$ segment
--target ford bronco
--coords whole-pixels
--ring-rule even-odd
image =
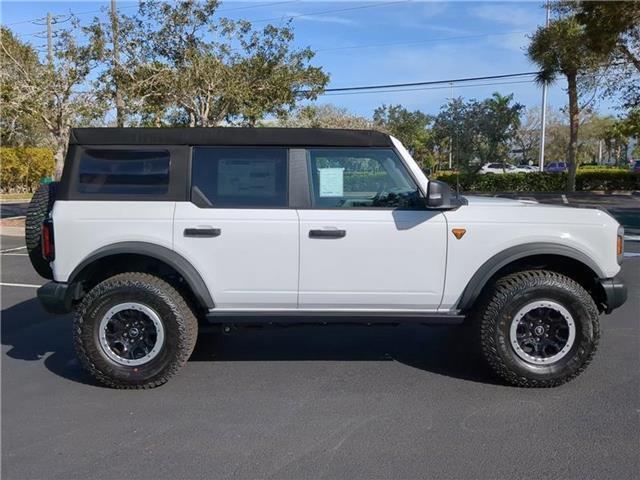
[[[375,131],[313,129],[239,128],[179,129],[103,128],[72,130],[61,182],[42,186],[32,200],[27,217],[26,241],[33,266],[48,282],[37,291],[44,309],[55,314],[74,311],[73,336],[80,363],[100,382],[115,388],[148,388],[163,384],[185,364],[194,348],[199,327],[243,323],[292,323],[345,321],[468,325],[486,362],[507,383],[528,388],[560,385],[581,373],[593,358],[600,337],[599,316],[623,304],[627,288],[616,278],[623,256],[623,228],[604,210],[542,205],[528,201],[453,195],[447,184],[427,178],[397,138]]]

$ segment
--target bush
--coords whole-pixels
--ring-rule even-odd
[[[531,173],[518,173],[479,175],[465,174],[460,175],[459,182],[461,191],[472,192],[545,192],[564,191],[566,187],[567,174],[561,173],[548,173],[535,172]],[[576,191],[584,191],[603,190],[607,191],[618,190],[640,190],[640,174],[622,170],[610,169],[591,169],[584,171],[578,171],[576,178]],[[453,188],[456,184],[456,174],[440,174],[433,178],[449,183]]]
[[[6,147],[0,148],[0,189],[4,192],[33,192],[43,177],[53,176],[55,167],[53,151],[46,148],[40,148],[26,147],[22,148]]]

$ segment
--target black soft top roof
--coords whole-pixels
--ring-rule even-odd
[[[239,128],[235,127],[183,128],[80,128],[72,129],[69,143],[80,145],[189,145],[230,146],[285,146],[294,147],[298,146],[337,147],[392,147],[391,138],[387,134],[370,130],[325,129],[313,128]]]

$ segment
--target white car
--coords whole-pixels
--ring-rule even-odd
[[[599,316],[623,304],[627,288],[616,278],[622,259],[622,227],[603,210],[561,207],[504,199],[453,196],[447,184],[428,180],[398,139],[379,132],[350,130],[242,128],[179,129],[73,129],[61,182],[41,187],[32,200],[27,217],[26,240],[33,267],[50,281],[37,291],[45,310],[56,313],[74,312],[74,339],[80,362],[98,381],[115,388],[150,388],[164,383],[185,364],[195,345],[198,329],[206,325],[255,324],[349,321],[471,325],[486,362],[508,383],[527,387],[560,385],[578,375],[592,359],[600,337]]]
[[[516,166],[506,163],[500,162],[495,163],[488,163],[484,164],[478,172],[478,174],[493,174],[516,173],[530,173],[536,170],[528,166]]]

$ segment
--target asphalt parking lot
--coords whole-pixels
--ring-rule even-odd
[[[244,330],[229,336],[201,334],[195,353],[183,371],[163,387],[149,391],[118,391],[100,387],[80,368],[72,349],[70,317],[49,316],[39,307],[33,287],[6,284],[37,285],[43,282],[31,268],[19,237],[2,237],[2,477],[8,479],[41,478],[80,479],[163,478],[457,478],[637,478],[640,467],[638,448],[640,441],[640,258],[628,258],[621,273],[631,290],[627,304],[602,320],[603,339],[596,359],[581,377],[557,389],[526,390],[501,385],[483,368],[456,327],[337,326]],[[640,252],[640,243],[628,243],[626,250]]]

